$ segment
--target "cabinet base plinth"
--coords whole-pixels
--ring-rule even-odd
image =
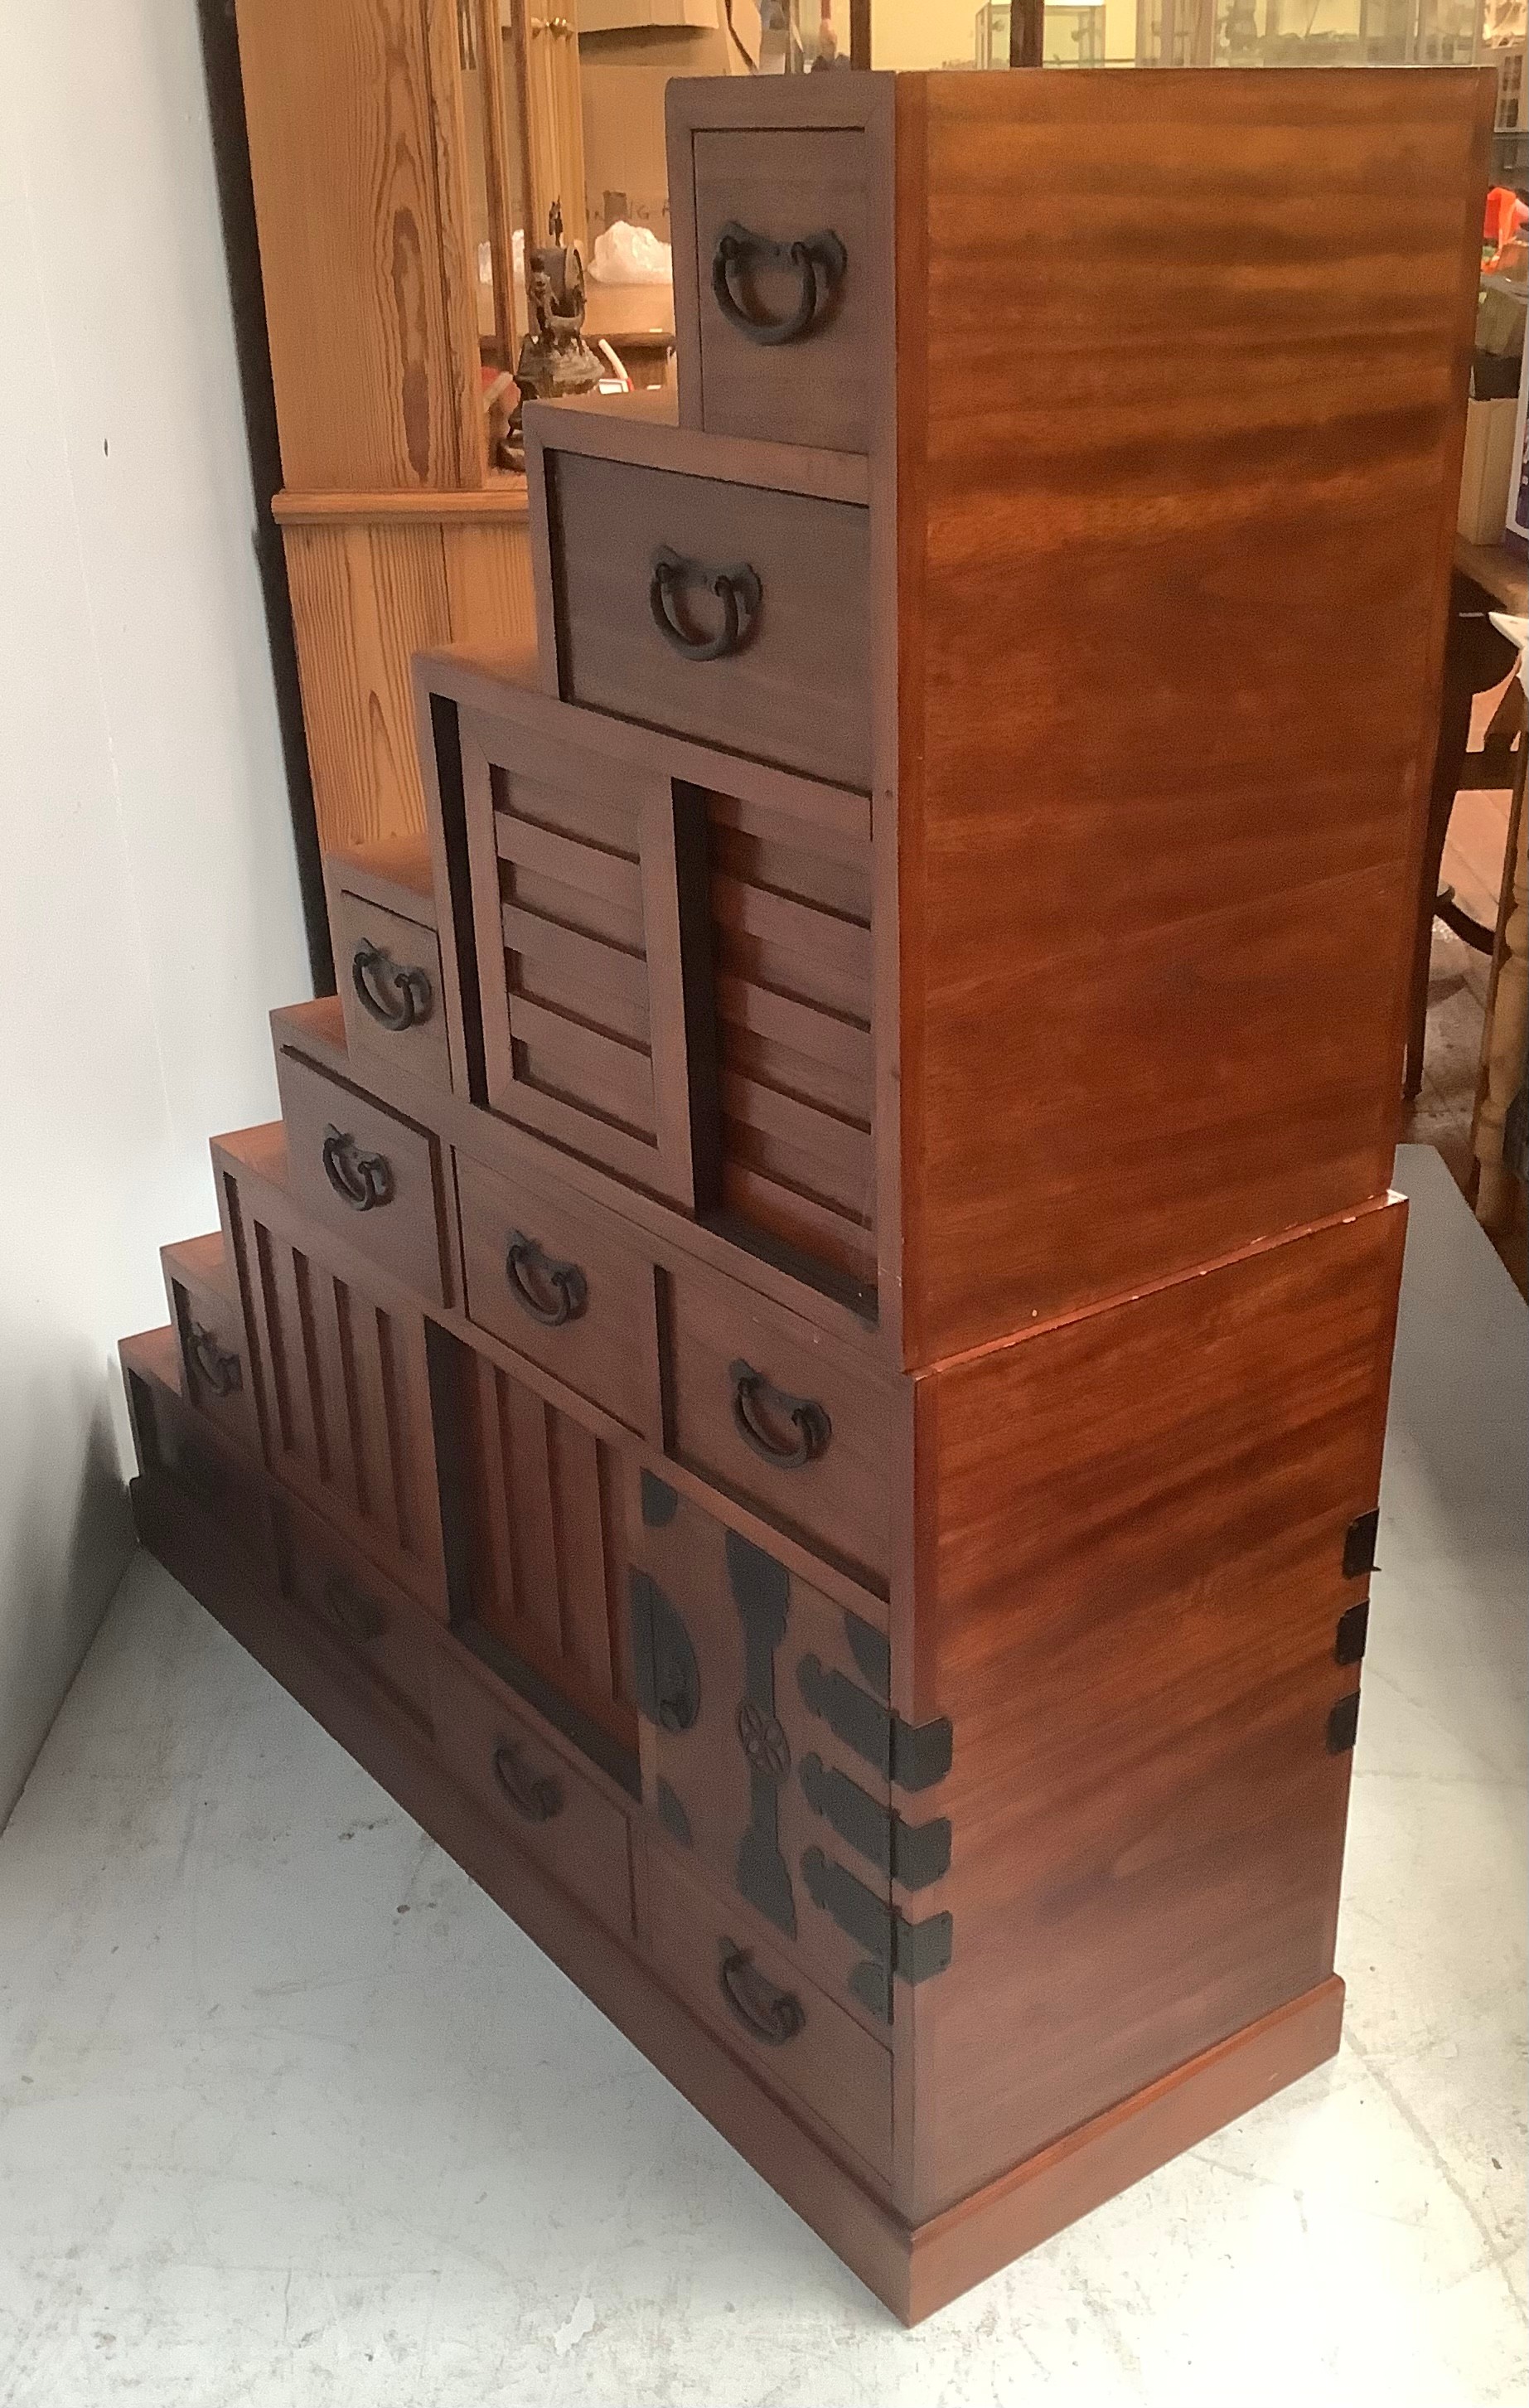
[[[1339,2044],[1344,1986],[1336,1975],[1211,2047],[923,2224],[909,2227],[865,2189],[822,2143],[755,2084],[662,1985],[634,1948],[622,1946],[511,1847],[436,1759],[422,1730],[355,1688],[304,1644],[293,1619],[241,1546],[164,1479],[150,1473],[134,1484],[135,1514],[144,1545],[500,1905],[901,2320],[913,2325],[1333,2056]]]

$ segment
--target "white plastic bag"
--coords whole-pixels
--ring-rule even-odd
[[[671,284],[672,280],[672,253],[670,246],[660,241],[650,230],[621,220],[596,236],[590,271],[592,280],[613,285]]]

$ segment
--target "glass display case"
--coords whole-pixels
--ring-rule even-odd
[[[1042,65],[1047,66],[1101,66],[1106,59],[1104,0],[1074,0],[1074,5],[1049,6],[1044,9]],[[1007,67],[1009,62],[1010,9],[1008,0],[992,0],[977,11],[975,29],[975,64],[979,69]]]
[[[1481,54],[1484,0],[1138,0],[1138,59],[1148,64],[1306,65],[1472,64]]]

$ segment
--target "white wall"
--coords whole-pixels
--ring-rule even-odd
[[[193,0],[0,0],[0,1821],[6,1815],[118,1577],[131,1543],[121,1483],[116,1338],[166,1319],[156,1247],[215,1224],[207,1137],[275,1113],[265,1011],[310,992],[266,643],[251,544],[253,521]]]

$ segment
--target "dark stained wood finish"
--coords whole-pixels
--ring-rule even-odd
[[[718,1486],[735,1493],[885,1593],[893,1564],[890,1504],[895,1448],[904,1427],[896,1384],[869,1375],[806,1323],[746,1298],[738,1289],[697,1271],[670,1274],[663,1283],[663,1331],[667,1370],[666,1407],[670,1452]],[[735,1412],[735,1364],[745,1364],[775,1391],[819,1407],[829,1422],[827,1443],[798,1468],[783,1469],[760,1455],[740,1432]],[[789,1453],[798,1441],[788,1413],[764,1396],[759,1415],[768,1443]]]
[[[335,1659],[319,1657],[279,1599],[201,1513],[158,1475],[148,1470],[133,1488],[140,1536],[169,1569],[432,1835],[905,2322],[915,2322],[1332,2056],[1338,2042],[1343,1985],[1333,1978],[1182,2066],[949,2212],[915,2229],[889,2210],[825,2148],[820,2131],[765,2089],[629,1948],[613,1937],[526,1851],[507,1843],[500,1820],[451,1774],[417,1726],[356,1692]]]
[[[769,1656],[768,1696],[760,1698],[750,1643],[748,1557],[736,1572],[736,1543],[719,1522],[686,1498],[664,1498],[662,1515],[642,1510],[655,1493],[650,1481],[628,1475],[626,1515],[634,1561],[657,1585],[686,1628],[695,1656],[701,1710],[690,1727],[676,1731],[644,1719],[641,1734],[644,1797],[659,1826],[673,1834],[676,1803],[690,1832],[685,1860],[705,1871],[719,1895],[717,1907],[739,1913],[748,1899],[786,1956],[807,1967],[841,2007],[888,2042],[889,2026],[850,1990],[850,1980],[867,1954],[816,1900],[803,1872],[803,1856],[813,1847],[844,1867],[890,1908],[891,1875],[847,1843],[810,1802],[805,1784],[822,1771],[847,1780],[883,1813],[890,1807],[890,1782],[809,1706],[800,1680],[806,1659],[873,1696],[850,1643],[850,1624],[843,1608],[780,1567],[784,1633]],[[740,1742],[739,1715],[748,1707],[756,1727],[765,1716],[779,1726],[779,1777],[767,1802],[756,1799],[750,1761]]]
[[[436,1402],[452,1501],[453,1618],[486,1631],[633,1756],[637,1737],[626,1624],[627,1541],[620,1469],[608,1444],[497,1364],[471,1347],[459,1344],[437,1350]]]
[[[446,1586],[424,1320],[419,1310],[393,1300],[379,1301],[346,1254],[341,1268],[322,1234],[280,1185],[257,1172],[227,1139],[213,1150],[227,1209],[234,1214],[246,1316],[255,1346],[265,1458],[270,1470],[405,1590],[445,1617]]]
[[[433,1667],[436,1746],[444,1769],[471,1795],[500,1833],[590,1910],[607,1928],[629,1939],[634,1925],[628,1818],[587,1766],[575,1758],[546,1725],[508,1695],[476,1660],[449,1642],[436,1652]]]
[[[186,1403],[182,1391],[179,1343],[173,1327],[122,1340],[119,1351],[139,1465],[157,1472],[257,1566],[273,1574],[272,1535],[260,1458],[226,1439]]]
[[[1397,1134],[1412,897],[1438,690],[1493,88],[1490,76],[1375,70],[898,79],[899,831],[906,1360],[922,1365],[1089,1297],[1107,1296],[1381,1192]]]
[[[439,1624],[356,1552],[321,1518],[278,1489],[272,1492],[272,1509],[284,1595],[305,1621],[313,1647],[343,1660],[347,1678],[361,1688],[372,1684],[388,1703],[430,1728],[432,1664],[440,1643]]]
[[[750,1931],[742,1932],[730,1905],[686,1870],[667,1850],[653,1848],[648,1862],[649,1948],[662,1979],[741,2057],[756,2079],[798,2099],[866,2165],[883,2177],[891,2172],[893,2076],[890,2050],[806,1977],[789,1952]],[[720,1975],[724,1962],[736,1966],[739,1957],[748,1960],[741,1981],[757,1983],[765,1999],[793,2000],[801,2024],[782,2043],[761,2040],[730,2004]]]
[[[864,509],[801,494],[727,483],[709,474],[707,439],[672,430],[670,467],[658,470],[549,448],[545,453],[545,496],[556,631],[558,691],[565,700],[635,721],[662,726],[843,786],[865,790],[870,779],[868,529]],[[733,654],[698,662],[680,657],[656,628],[650,597],[652,558],[661,547],[706,565],[708,575],[745,563],[758,578],[762,598],[751,632]],[[695,637],[711,637],[722,625],[721,606],[696,585],[681,604]]]
[[[293,1198],[317,1227],[375,1260],[403,1285],[432,1303],[451,1300],[457,1292],[453,1236],[444,1181],[441,1148],[435,1137],[353,1085],[342,1084],[310,1063],[279,1048],[277,1066]],[[377,1156],[384,1166],[380,1202],[360,1210],[338,1192],[325,1167],[333,1146],[332,1131],[348,1141],[347,1160]]]
[[[910,2213],[932,2214],[1227,2036],[1326,1980],[1332,1970],[1350,1756],[1327,1751],[1328,1713],[1359,1681],[1334,1655],[1337,1618],[1367,1587],[1342,1574],[1346,1526],[1376,1504],[1405,1207],[1400,1198],[1136,1300],[942,1369],[918,1383],[916,1463],[921,1630],[928,1687],[953,1726],[953,1769],[939,1795],[955,1828],[951,1871],[929,1899],[955,1917],[953,1965],[916,1994],[917,2166]]]
[[[654,1268],[650,1255],[632,1241],[633,1234],[572,1197],[553,1181],[507,1181],[458,1154],[455,1164],[462,1226],[465,1306],[469,1317],[656,1444],[663,1444]],[[560,1311],[564,1295],[581,1299],[571,1318],[553,1327],[538,1322],[522,1299],[526,1290],[531,1304]],[[510,1241],[522,1237],[537,1251],[537,1261],[517,1261],[518,1287],[507,1262]],[[576,1273],[580,1286],[558,1288],[547,1267]]]
[[[181,1396],[239,1446],[258,1452],[260,1441],[254,1383],[236,1273],[227,1258],[224,1236],[221,1230],[160,1250],[168,1303],[179,1350]]]
[[[406,1062],[413,1077],[449,1088],[451,1075],[442,991],[439,947],[435,929],[331,880],[330,905],[336,976],[349,1044],[360,1066],[371,1066],[383,1080],[398,1061]],[[411,977],[408,1025],[393,1027],[363,997],[362,987],[386,1015],[400,1009],[400,982]]]
[[[731,80],[674,78],[665,93],[680,423],[718,434],[753,436],[855,452],[868,452],[886,424],[886,402],[894,380],[892,308],[893,78],[807,77],[777,90],[771,78],[733,89]],[[718,234],[730,218],[781,241],[834,230],[846,246],[847,265],[835,307],[804,337],[783,346],[755,346],[728,324],[714,298],[710,275]],[[771,309],[788,295],[772,278],[759,286],[756,298]]]

